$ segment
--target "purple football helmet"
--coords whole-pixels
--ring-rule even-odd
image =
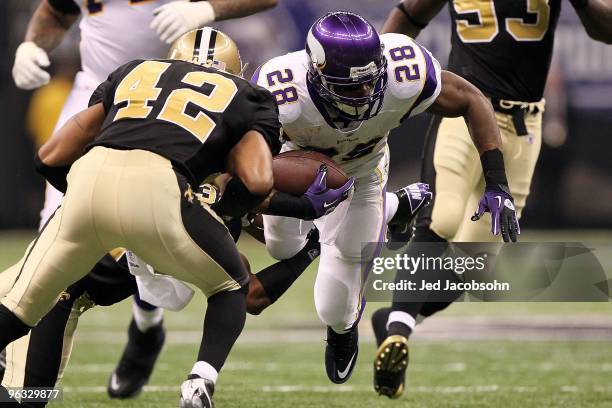
[[[361,16],[348,12],[332,12],[320,18],[312,25],[307,36],[306,49],[309,59],[307,80],[324,104],[338,116],[348,121],[363,121],[377,114],[381,107],[387,83],[386,67],[387,63],[379,36],[373,26]]]

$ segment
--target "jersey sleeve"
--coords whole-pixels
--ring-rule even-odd
[[[417,44],[418,47],[423,57],[425,69],[424,79],[422,87],[416,100],[409,111],[409,118],[425,111],[436,100],[440,93],[442,84],[441,81],[441,67],[439,63],[427,49]]]
[[[107,80],[103,82],[95,89],[90,98],[88,104],[88,108],[99,103],[103,103],[105,113],[109,113],[108,112],[114,103],[114,91],[117,85],[118,81],[120,81],[127,72],[130,69],[141,62],[143,60],[136,60],[127,63],[119,67],[108,76]]]
[[[426,110],[437,98],[441,90],[441,68],[439,63],[430,52],[408,36],[401,34],[384,34],[382,38],[385,46],[385,53],[388,64],[388,92],[392,95],[395,105],[394,109],[403,113],[402,120],[413,116]]]
[[[284,126],[293,122],[300,116],[302,91],[297,83],[299,73],[295,66],[297,58],[292,54],[288,54],[270,60],[258,67],[253,76],[251,82],[269,91],[273,96],[278,107],[280,121]]]
[[[112,105],[112,100],[109,96],[113,93],[111,91],[114,87],[112,83],[113,81],[110,75],[109,78],[98,86],[94,91],[91,96],[89,100],[88,106],[90,107],[99,103],[103,103],[105,113],[107,113]]]
[[[247,130],[254,130],[262,134],[268,144],[273,155],[277,155],[281,147],[281,125],[279,121],[279,114],[275,99],[268,91],[259,87],[250,87],[246,93],[246,97],[253,109],[252,119]]]

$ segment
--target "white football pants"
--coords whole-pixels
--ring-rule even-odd
[[[384,156],[373,171],[365,176],[357,178],[355,182],[355,192],[345,216],[338,207],[334,212],[315,221],[320,233],[321,253],[314,291],[314,298],[316,310],[321,321],[336,331],[341,332],[349,328],[358,321],[364,306],[362,294],[369,270],[368,259],[362,258],[362,243],[379,242],[376,251],[380,251],[386,229],[385,208],[385,193],[388,171],[388,156]],[[273,257],[280,260],[292,257],[305,246],[307,234],[313,226],[313,222],[278,216],[264,216],[264,229],[267,249]],[[367,258],[379,254],[368,254]]]

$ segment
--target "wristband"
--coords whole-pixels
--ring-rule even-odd
[[[502,152],[498,149],[495,149],[486,151],[480,156],[485,182],[487,190],[499,190],[504,191],[508,190],[508,185]]]
[[[575,9],[576,10],[581,10],[587,7],[589,0],[570,0],[570,2]]]
[[[314,208],[308,199],[304,197],[299,197],[289,194],[281,192],[276,192],[271,198],[268,207],[268,214],[302,219],[304,220],[311,220],[315,219],[316,215]]]
[[[238,176],[233,176],[227,184],[224,192],[220,200],[210,207],[221,216],[241,217],[253,208],[260,204],[266,197],[266,195],[261,196],[252,194]]]
[[[424,29],[428,24],[429,23],[424,23],[417,21],[414,17],[410,15],[408,11],[404,5],[401,1],[396,7],[402,12],[409,21],[412,24],[416,27],[420,29]]]
[[[34,159],[35,167],[36,171],[40,174],[55,188],[61,192],[65,194],[67,189],[67,181],[66,179],[71,166],[53,167],[49,166],[42,162],[42,161],[37,153]]]

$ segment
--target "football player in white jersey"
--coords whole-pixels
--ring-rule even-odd
[[[357,326],[364,304],[362,292],[367,276],[367,263],[378,253],[362,254],[362,242],[380,242],[382,246],[387,221],[393,224],[398,216],[407,221],[405,209],[413,204],[406,194],[386,193],[389,157],[387,138],[390,130],[399,126],[403,120],[425,111],[451,117],[463,116],[468,124],[473,141],[480,154],[487,185],[479,211],[491,211],[495,233],[515,241],[518,228],[500,149],[500,134],[491,104],[476,87],[454,74],[441,70],[440,65],[428,51],[409,37],[399,34],[379,34],[362,16],[347,12],[333,12],[316,21],[308,33],[306,49],[275,58],[262,65],[252,79],[275,94],[286,141],[282,150],[309,149],[325,153],[339,163],[349,175],[355,177],[355,193],[344,212],[338,210],[314,222],[320,230],[321,256],[314,292],[315,307],[320,318],[327,326],[326,371],[331,382],[342,383],[348,380],[356,363],[358,350]],[[290,258],[306,244],[306,234],[310,228],[304,221],[274,216],[264,216],[265,239],[268,250],[276,259]],[[420,185],[423,195],[428,194],[426,186]],[[501,206],[496,199],[496,195],[503,198]]]
[[[246,16],[275,6],[278,0],[216,0],[202,1],[146,0],[42,0],[30,20],[24,41],[17,49],[12,73],[16,86],[27,91],[45,85],[51,78],[46,69],[50,64],[48,53],[59,45],[70,27],[81,17],[79,27],[81,32],[80,51],[82,68],[75,78],[73,87],[64,105],[54,131],[60,129],[68,119],[88,106],[88,102],[94,90],[116,68],[134,59],[162,58],[166,56],[169,44],[186,32],[216,21]],[[158,344],[147,352],[151,358],[143,366],[130,370],[129,364],[121,364],[125,375],[113,374],[115,389],[108,388],[111,395],[117,397],[128,397],[138,391],[148,376],[163,342],[162,311],[135,298],[133,324],[146,338],[146,342]],[[47,183],[40,225],[42,227],[60,204],[63,194]],[[28,338],[19,340],[27,347]]]

